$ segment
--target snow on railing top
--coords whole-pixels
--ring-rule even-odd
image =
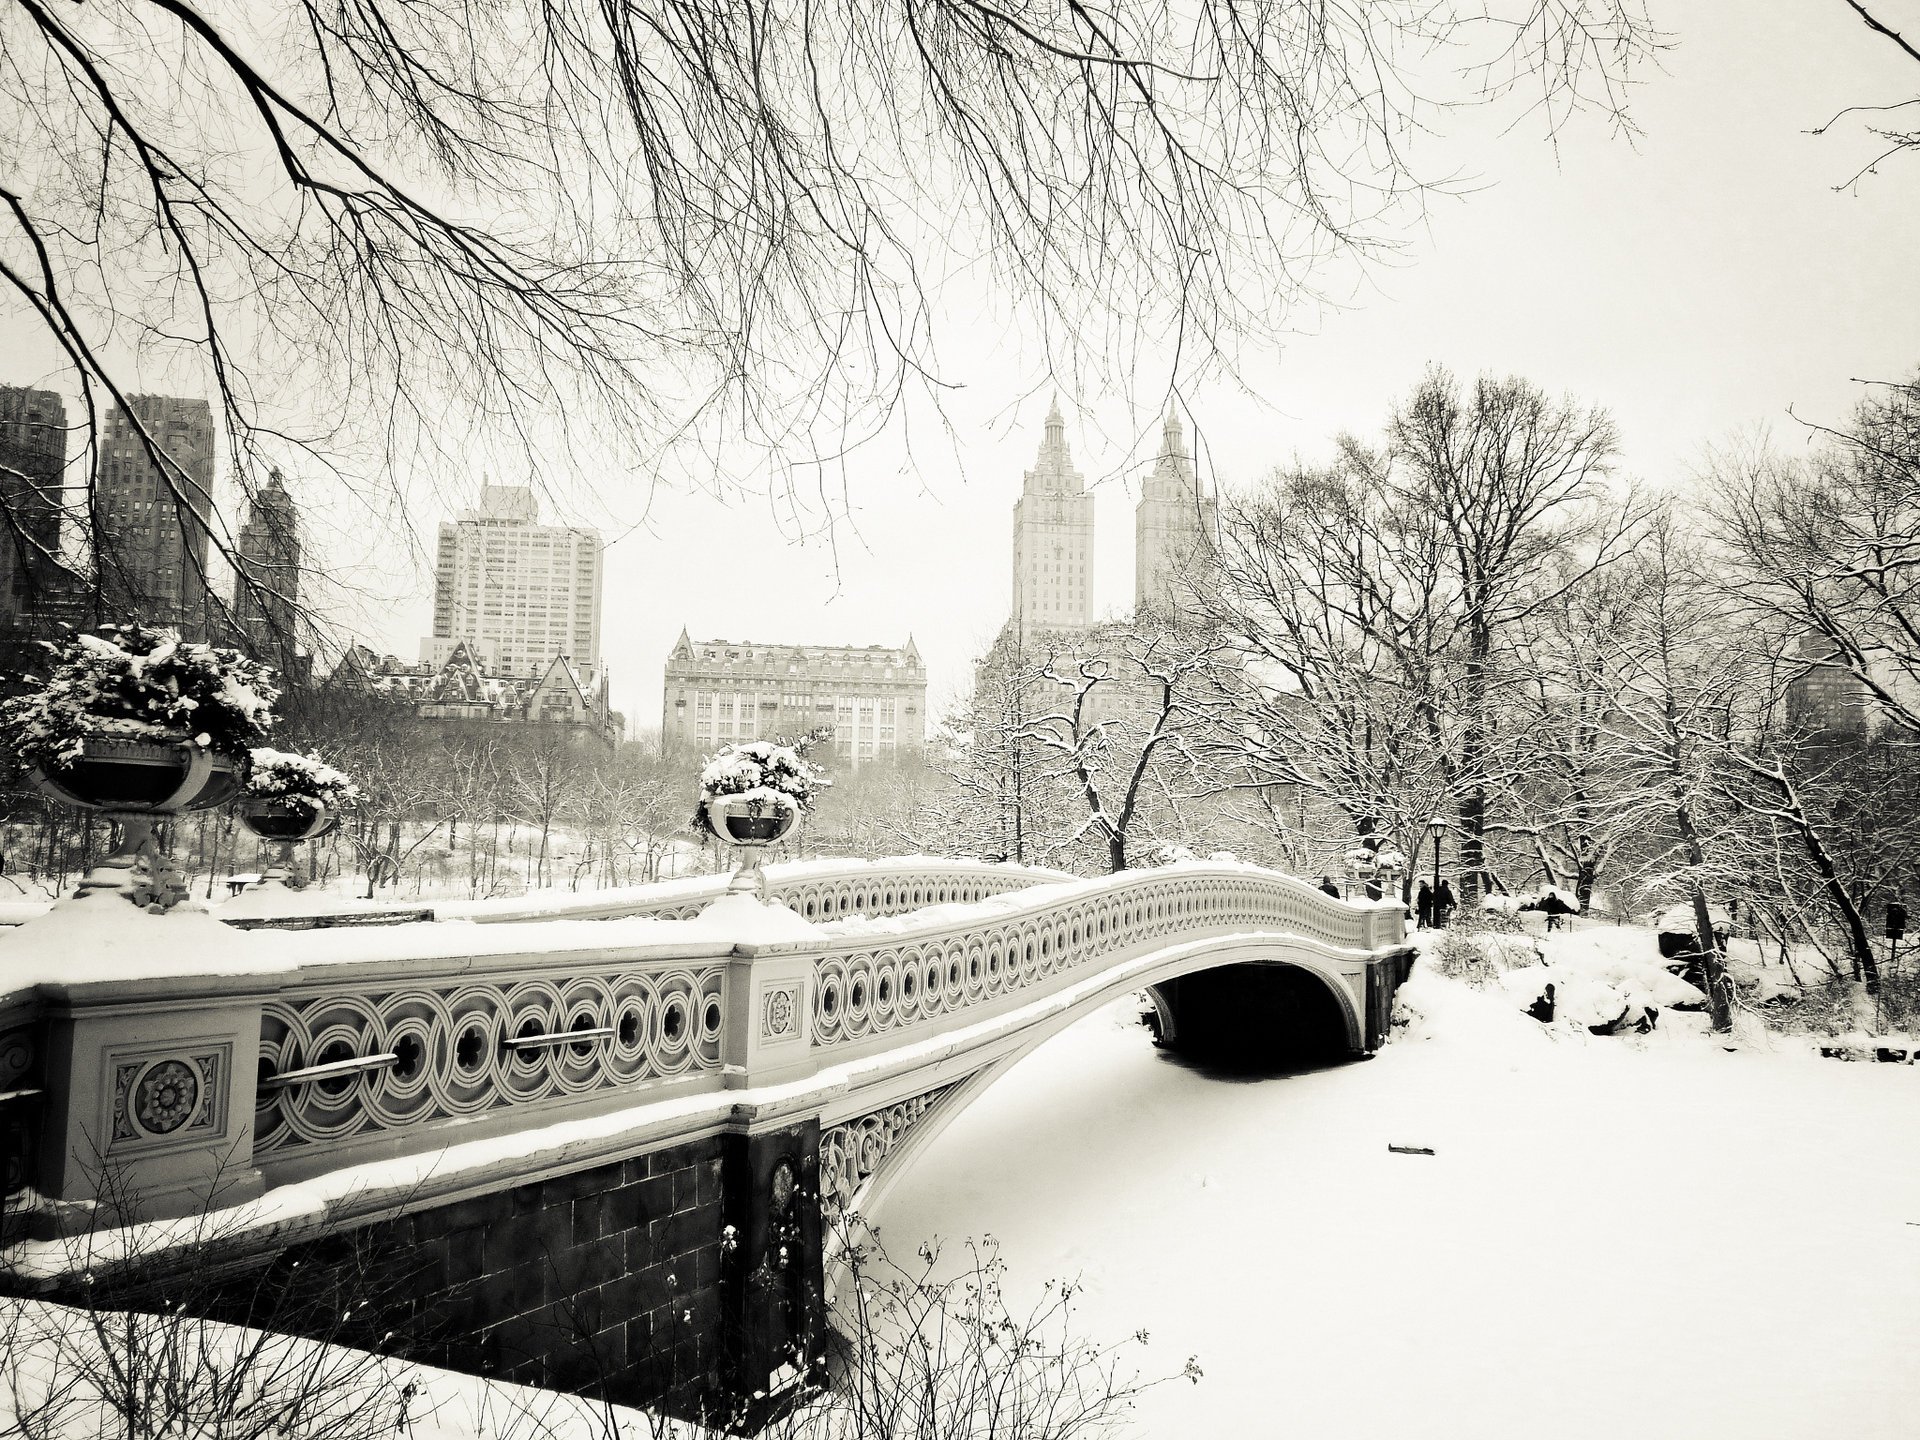
[[[1074,878],[1069,873],[1043,867],[927,856],[904,856],[876,860],[814,859],[766,865],[767,900],[784,904],[808,920],[856,915],[892,915],[930,905],[969,901],[1008,890]],[[646,916],[667,919],[691,918],[728,889],[729,874],[679,878],[639,887],[518,899],[435,903],[435,918],[500,923],[528,920]]]

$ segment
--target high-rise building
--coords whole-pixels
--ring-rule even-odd
[[[480,506],[440,526],[437,552],[434,631],[422,644],[422,661],[439,666],[462,641],[495,673],[532,673],[562,655],[589,669],[598,669],[602,602],[603,548],[599,535],[589,528],[540,525],[537,499],[529,487],[485,485]]]
[[[116,405],[109,409],[97,441],[92,541],[103,608],[109,618],[125,616],[178,628],[191,639],[206,639],[212,629],[213,603],[206,579],[215,443],[211,409],[205,400],[138,395],[130,397],[132,417]]]
[[[1816,742],[1837,743],[1864,738],[1868,731],[1873,703],[1869,688],[1845,665],[1832,641],[1817,634],[1808,634],[1794,647],[1797,658],[1807,666],[1787,684],[1785,700],[1787,722]]]
[[[1217,529],[1217,504],[1202,492],[1177,414],[1170,411],[1164,424],[1162,445],[1153,471],[1144,483],[1136,512],[1136,614],[1152,613],[1165,621],[1176,621],[1194,606],[1189,584],[1196,559],[1205,554]]]
[[[729,743],[797,736],[830,726],[835,760],[850,768],[924,747],[927,669],[910,637],[904,648],[771,645],[720,640],[693,642],[684,630],[666,661],[662,737],[667,741],[708,752]]]
[[[298,533],[298,511],[277,468],[249,502],[248,516],[239,533],[233,610],[240,630],[254,654],[279,663],[284,671],[296,648],[296,622],[300,591],[301,548]]]
[[[1047,633],[1065,633],[1087,628],[1092,622],[1094,498],[1073,466],[1057,398],[1049,412],[1035,467],[1025,473],[1022,493],[1014,511],[1013,588],[1012,624],[1025,643]]]
[[[5,534],[0,537],[0,631],[24,629],[27,616],[64,575],[60,564],[62,503],[67,436],[64,401],[56,392],[0,385],[0,504],[5,510]]]

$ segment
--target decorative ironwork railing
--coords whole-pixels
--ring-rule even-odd
[[[260,935],[262,966],[203,976],[170,993],[135,975],[56,987],[43,1014],[38,992],[0,997],[0,1104],[11,1153],[58,1156],[98,1134],[116,1156],[204,1149],[209,1168],[237,1163],[239,1145],[270,1183],[646,1104],[669,1095],[698,1101],[683,1112],[725,1116],[724,1090],[798,1081],[846,1052],[863,1057],[948,1027],[958,1029],[1100,968],[1179,944],[1260,932],[1298,938],[1330,953],[1379,959],[1402,940],[1402,911],[1337,901],[1288,876],[1225,865],[1134,872],[1009,895],[1049,878],[1041,871],[902,862],[807,873],[774,890],[806,914],[896,916],[873,926],[832,926],[801,940],[735,942],[719,931],[608,925],[603,942],[524,923],[516,932],[436,925],[397,932],[388,958],[363,958],[370,935]],[[831,1137],[836,1193],[855,1190],[883,1152],[925,1108],[894,1105]],[[10,1189],[41,1182],[10,1164]],[[82,1182],[54,1177],[60,1199]]]
[[[390,977],[371,993],[363,984],[314,985],[285,989],[263,1003],[253,1149],[261,1157],[355,1139],[370,1132],[404,1130],[538,1101],[574,1099],[721,1068],[726,979],[724,959],[676,959],[599,961],[562,974],[479,973],[396,985]]]
[[[1064,898],[1038,900],[1032,908],[917,927],[821,954],[816,963],[812,1034],[815,1047],[831,1047],[898,1030],[930,1026],[940,1019],[1160,940],[1198,939],[1246,930],[1276,930],[1340,949],[1369,950],[1401,940],[1402,923],[1392,907],[1362,908],[1327,897],[1304,882],[1276,874],[1134,871],[1111,876],[1098,891],[1079,890]]]

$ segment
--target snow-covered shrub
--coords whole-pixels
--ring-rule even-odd
[[[266,736],[273,723],[272,704],[280,696],[271,671],[233,650],[183,641],[176,631],[137,624],[101,627],[99,634],[76,634],[61,642],[45,642],[53,663],[33,691],[0,704],[0,739],[23,763],[58,769],[82,757],[88,740],[165,742],[185,739],[217,753],[241,759]]]
[[[693,822],[696,832],[721,838],[707,816],[706,802],[712,798],[737,795],[747,798],[751,814],[760,815],[784,809],[810,813],[818,790],[830,784],[819,769],[804,758],[796,747],[763,740],[726,746],[707,760],[700,777],[701,792]]]
[[[1531,941],[1522,936],[1496,934],[1484,928],[1454,926],[1442,932],[1426,951],[1429,962],[1439,974],[1477,984],[1491,983],[1507,971],[1534,963],[1539,956]]]
[[[1156,863],[1163,865],[1194,861],[1198,858],[1193,850],[1183,845],[1161,846],[1156,853]]]
[[[301,798],[319,802],[336,811],[348,808],[359,798],[359,789],[345,773],[314,756],[256,746],[251,752],[246,787],[248,795],[268,799]]]

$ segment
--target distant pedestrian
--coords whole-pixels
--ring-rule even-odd
[[[1434,899],[1434,922],[1437,929],[1446,927],[1456,906],[1456,900],[1449,881],[1443,878]]]
[[[1332,881],[1331,877],[1323,876],[1318,888],[1324,893],[1334,898],[1341,898],[1341,892],[1338,886]]]
[[[1423,880],[1418,883],[1415,898],[1415,906],[1418,928],[1429,928],[1433,921],[1434,900],[1433,893],[1427,881]]]

